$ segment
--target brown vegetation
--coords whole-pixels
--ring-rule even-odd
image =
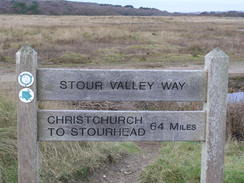
[[[162,68],[166,66],[189,66],[203,64],[203,55],[215,47],[220,47],[230,55],[231,61],[244,61],[244,32],[242,31],[244,24],[241,18],[190,17],[115,17],[109,16],[105,17],[57,16],[8,16],[0,15],[0,62],[9,63],[14,63],[14,56],[16,51],[24,44],[28,44],[38,51],[39,57],[39,63],[44,64],[60,63],[70,65],[74,61],[82,67],[117,67],[115,66],[123,67]]]
[[[227,122],[227,133],[230,138],[233,138],[239,140],[244,140],[244,103],[233,103],[235,104],[230,104],[228,105]]]
[[[238,75],[234,75],[229,77],[229,93],[236,92],[243,92],[244,90],[244,74],[240,74]]]

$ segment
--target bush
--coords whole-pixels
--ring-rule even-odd
[[[39,12],[39,6],[37,2],[33,2],[29,5],[24,2],[19,2],[13,1],[12,4],[12,8],[14,9],[15,13],[20,14],[38,14]]]
[[[240,103],[242,102],[238,103],[228,104],[227,117],[227,135],[229,138],[233,138],[239,140],[244,140],[244,103]]]
[[[15,11],[15,13],[20,14],[26,14],[28,10],[26,3],[22,2],[16,2],[14,1],[12,5],[12,7]]]
[[[193,45],[188,48],[188,49],[190,53],[193,57],[199,57],[199,56],[204,54],[204,49],[199,45]]]
[[[130,5],[127,5],[123,7],[127,8],[134,8],[134,6]]]

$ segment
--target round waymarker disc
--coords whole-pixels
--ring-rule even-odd
[[[29,72],[22,72],[18,77],[18,82],[21,86],[25,87],[29,87],[34,83],[34,79],[33,75]]]
[[[19,97],[20,101],[22,101],[24,103],[29,103],[33,101],[34,97],[34,93],[31,89],[27,88],[22,88],[24,89],[21,89],[19,93]]]

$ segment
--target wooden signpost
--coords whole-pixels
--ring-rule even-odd
[[[19,50],[16,55],[17,73],[17,88],[19,100],[17,107],[18,139],[18,183],[39,183],[39,155],[38,143],[42,141],[198,141],[203,143],[201,183],[223,183],[224,150],[225,136],[226,105],[228,74],[228,57],[224,52],[219,49],[215,49],[205,57],[205,69],[203,70],[126,70],[99,70],[77,69],[63,69],[37,68],[37,54],[32,48],[25,46]],[[200,101],[205,103],[203,111],[104,111],[82,110],[38,110],[37,102],[42,100],[73,101]]]

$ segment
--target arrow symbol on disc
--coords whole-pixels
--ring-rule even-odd
[[[23,91],[22,94],[22,98],[26,100],[28,100],[32,98],[32,96],[29,91]]]

